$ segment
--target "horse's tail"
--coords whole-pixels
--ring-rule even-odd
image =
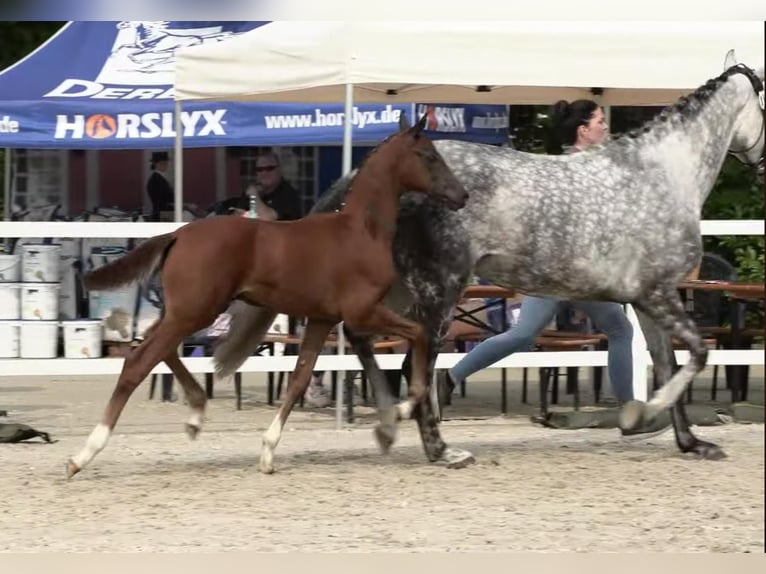
[[[122,257],[88,272],[84,277],[85,288],[89,290],[109,290],[141,279],[152,274],[161,263],[167,251],[172,245],[176,238],[174,232],[153,237],[142,243]]]
[[[220,338],[214,347],[214,355],[215,371],[219,378],[224,378],[233,374],[241,365],[257,348],[276,316],[276,312],[268,308],[253,306],[244,302],[235,300],[228,311],[231,316],[228,332]]]

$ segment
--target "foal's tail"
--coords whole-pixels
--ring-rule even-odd
[[[176,239],[174,232],[153,237],[142,243],[122,257],[88,272],[84,277],[84,283],[87,290],[109,290],[144,278],[151,275],[161,262],[165,254]]]

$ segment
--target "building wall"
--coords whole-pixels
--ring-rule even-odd
[[[148,162],[143,150],[98,150],[98,174],[99,206],[118,208],[124,210],[142,210],[144,201],[146,177],[149,172]],[[216,193],[215,152],[214,148],[189,148],[184,151],[184,197],[186,202],[194,203],[204,208],[216,201]],[[76,215],[86,208],[87,177],[85,155],[82,151],[71,151],[69,163],[70,214]],[[229,173],[228,182],[236,183],[238,176],[238,163],[228,161]]]

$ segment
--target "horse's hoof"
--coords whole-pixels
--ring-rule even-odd
[[[465,450],[453,448],[447,448],[437,462],[437,463],[442,464],[449,469],[459,469],[464,468],[476,462],[475,458],[471,452]]]
[[[197,437],[201,429],[199,426],[189,423],[185,423],[185,430],[187,434],[191,440],[195,440]]]
[[[723,449],[716,444],[700,440],[697,440],[691,448],[685,449],[686,453],[691,454],[700,459],[709,460],[721,460],[728,457],[727,456]]]
[[[264,474],[273,474],[275,469],[274,468],[274,463],[273,450],[267,449],[266,445],[264,440],[263,448],[266,449],[262,451],[261,456],[259,460],[259,467],[260,471]]]
[[[395,441],[396,437],[396,425],[380,423],[374,429],[374,434],[382,454],[387,454]]]
[[[622,430],[628,431],[637,429],[645,422],[645,403],[637,400],[629,400],[622,408],[619,417],[619,425]]]
[[[66,462],[66,475],[68,480],[69,480],[82,469],[78,466],[70,459]]]

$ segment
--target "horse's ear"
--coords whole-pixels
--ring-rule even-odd
[[[418,122],[414,128],[414,133],[417,134],[419,133],[425,128],[427,120],[427,114],[424,114]]]
[[[734,49],[730,49],[726,55],[724,66],[724,71],[737,64],[735,53]]]
[[[406,131],[410,126],[405,113],[403,112],[402,112],[399,117],[399,127],[400,131]]]

